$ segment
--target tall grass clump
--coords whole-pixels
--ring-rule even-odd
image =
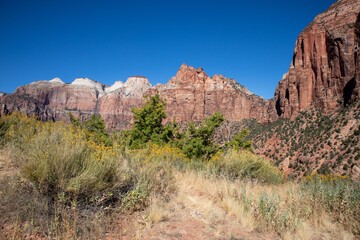
[[[328,175],[313,174],[304,178],[300,185],[301,189],[303,192],[307,202],[315,215],[322,211],[324,211],[333,217],[336,221],[341,223],[357,235],[360,236],[360,186],[359,182],[352,182],[348,176],[334,176],[330,174]]]
[[[167,199],[175,190],[172,171],[172,165],[174,161],[181,161],[184,159],[184,155],[177,149],[167,145],[163,147],[157,146],[159,145],[149,143],[145,149],[129,150],[125,153],[128,160],[128,169],[133,172],[134,177],[134,181],[136,181],[136,186],[133,191],[129,192],[126,196],[124,201],[123,201],[125,209],[135,209],[137,208],[147,206],[147,198],[154,194],[162,196],[162,198]]]
[[[25,116],[19,113],[8,117],[10,124],[9,130],[7,136],[12,146],[19,149],[17,156],[21,163],[21,174],[27,179],[34,183],[39,192],[46,195],[56,196],[59,193],[89,197],[97,192],[116,187],[120,180],[119,172],[117,168],[117,161],[121,160],[115,153],[114,149],[109,147],[105,147],[104,144],[96,144],[91,138],[87,138],[85,130],[60,122],[50,122],[42,123],[33,118]]]
[[[19,112],[0,118],[0,124],[3,144],[2,148],[10,148],[12,162],[16,164],[20,170],[20,175],[14,180],[2,182],[0,192],[8,196],[6,202],[0,201],[1,207],[5,209],[12,204],[11,208],[19,210],[16,219],[21,226],[31,224],[43,234],[53,238],[68,238],[63,234],[69,234],[74,237],[82,236],[88,239],[90,232],[97,232],[101,235],[94,235],[94,238],[100,238],[109,227],[98,223],[106,221],[109,214],[124,210],[131,211],[142,209],[148,205],[151,194],[161,194],[165,196],[172,192],[172,177],[169,165],[164,160],[140,151],[128,152],[125,157],[117,143],[109,142],[110,138],[98,137],[105,135],[75,124],[66,124],[62,122],[42,122]],[[26,207],[22,206],[22,202],[16,199],[16,195],[22,191],[27,191],[28,203]],[[9,214],[4,217],[9,221],[15,221],[15,216]],[[44,219],[40,225],[33,222],[39,217]],[[101,215],[104,219],[97,218]],[[163,157],[167,155],[165,150]],[[42,211],[37,210],[42,207]]]
[[[220,153],[211,158],[208,164],[210,170],[214,172],[218,175],[224,176],[232,180],[237,179],[245,179],[254,180],[258,181],[262,183],[275,184],[281,183],[283,179],[282,173],[273,165],[269,161],[262,157],[254,154],[249,151],[240,151],[233,149],[229,149],[224,154]]]

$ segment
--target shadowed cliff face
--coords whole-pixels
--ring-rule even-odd
[[[315,105],[324,111],[324,113],[328,113],[347,105],[352,102],[358,97],[359,91],[359,79],[358,75],[359,69],[358,63],[359,31],[359,21],[360,3],[356,0],[343,0],[334,4],[326,11],[316,17],[312,23],[303,30],[297,39],[292,62],[288,72],[279,83],[276,89],[272,105],[276,110],[278,116],[285,117],[290,117],[307,108],[311,105]]]
[[[0,114],[6,114],[13,111],[21,111],[38,115],[41,120],[67,120],[69,112],[81,119],[87,119],[92,113],[101,114],[108,128],[115,129],[130,128],[132,116],[131,108],[141,107],[145,103],[144,95],[158,94],[167,100],[168,122],[174,118],[178,121],[200,121],[204,118],[212,115],[216,111],[220,111],[229,121],[238,121],[248,118],[253,118],[261,122],[270,122],[280,118],[296,116],[298,112],[315,105],[325,113],[330,113],[351,103],[359,98],[360,88],[360,49],[360,3],[356,0],[340,0],[323,13],[317,16],[300,34],[296,42],[291,66],[277,86],[273,99],[265,100],[254,94],[234,80],[218,75],[210,77],[200,68],[195,68],[183,64],[176,74],[167,84],[151,86],[147,78],[139,76],[129,78],[125,83],[119,81],[110,87],[87,78],[79,78],[70,84],[66,84],[57,78],[50,81],[39,81],[20,87],[12,94],[0,96]]]

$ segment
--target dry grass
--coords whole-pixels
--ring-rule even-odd
[[[15,171],[12,178],[3,179],[0,183],[0,205],[2,214],[0,221],[14,225],[12,232],[17,236],[24,234],[41,234],[49,238],[102,238],[112,227],[112,214],[133,212],[146,209],[145,226],[150,227],[181,217],[198,220],[208,228],[222,235],[224,224],[237,224],[244,226],[249,231],[275,234],[285,239],[309,239],[326,237],[328,239],[354,239],[359,225],[359,187],[343,178],[314,179],[302,184],[282,183],[281,173],[268,162],[247,152],[229,152],[222,156],[221,152],[208,162],[196,162],[197,167],[176,148],[149,145],[146,149],[122,152],[117,146],[107,147],[95,142],[80,130],[61,123],[43,123],[20,115],[11,120],[6,134],[7,142],[0,150],[0,177],[4,169]],[[136,232],[138,239],[142,237],[140,226]],[[21,176],[17,176],[18,168],[22,168]]]
[[[301,213],[298,213],[299,208],[303,207],[305,199],[301,199],[301,190],[298,184],[288,183],[280,185],[264,185],[248,181],[230,181],[225,179],[213,178],[208,178],[199,173],[193,171],[175,172],[176,181],[179,189],[178,194],[174,201],[181,203],[192,209],[196,209],[201,217],[208,225],[219,223],[226,213],[234,218],[249,231],[257,230],[256,231],[279,234],[283,239],[312,239],[317,236],[324,236],[328,239],[355,239],[354,235],[348,230],[338,223],[328,214],[325,211],[314,214],[306,213],[306,209],[301,209]],[[265,194],[279,196],[279,203],[272,208],[275,211],[270,220],[277,223],[271,224],[266,220],[267,215],[262,216],[260,213],[260,200]],[[281,218],[286,213],[290,213],[285,223],[289,224],[284,227]]]
[[[170,219],[173,213],[171,210],[172,210],[172,207],[169,202],[165,202],[165,201],[155,196],[151,199],[151,202],[148,209],[149,212],[147,217],[151,224],[155,224],[160,222],[165,221]]]

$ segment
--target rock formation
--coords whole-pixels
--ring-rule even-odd
[[[168,84],[152,86],[147,78],[139,76],[131,77],[123,84],[120,80],[110,87],[87,78],[77,78],[70,84],[66,84],[58,78],[48,81],[39,81],[17,88],[14,93],[0,98],[1,105],[1,113],[6,114],[13,111],[21,111],[29,114],[34,113],[44,120],[67,120],[69,112],[81,119],[87,119],[92,113],[101,114],[106,123],[108,128],[115,129],[127,128],[131,123],[132,117],[131,108],[138,108],[145,103],[144,95],[160,94],[161,97],[167,99],[167,106],[168,120],[172,120],[174,116],[177,121],[199,121],[206,117],[210,116],[217,110],[221,112],[230,120],[240,120],[244,118],[255,118],[260,121],[269,119],[267,112],[269,101],[263,99],[252,93],[234,80],[226,78],[220,75],[215,75],[212,79],[200,68],[196,69],[183,64],[175,77],[170,80]]]
[[[246,118],[254,118],[260,121],[266,121],[270,119],[267,110],[269,102],[252,93],[246,88],[237,83],[235,80],[224,77],[220,75],[215,75],[210,79],[201,67],[196,69],[190,66],[183,64],[174,77],[170,79],[168,83],[164,85],[158,84],[148,92],[152,95],[156,93],[167,100],[167,112],[170,118],[176,117],[176,121],[200,121],[204,118],[210,116],[217,111],[221,112],[226,119],[236,121]]]
[[[38,115],[43,120],[68,120],[68,111],[81,119],[86,119],[91,113],[100,114],[104,118],[108,128],[115,129],[126,128],[130,126],[132,117],[131,108],[139,107],[145,102],[144,95],[158,94],[167,100],[168,121],[175,117],[177,121],[199,121],[211,115],[216,111],[222,112],[227,120],[238,121],[248,118],[252,118],[262,122],[267,122],[275,120],[279,117],[291,117],[313,105],[317,106],[325,113],[330,113],[349,104],[359,98],[360,90],[360,13],[360,3],[356,0],[340,0],[332,5],[329,9],[315,18],[313,22],[302,31],[297,39],[292,62],[288,71],[278,85],[273,99],[265,100],[252,93],[234,80],[218,75],[210,77],[200,68],[194,68],[183,64],[174,77],[166,84],[159,84],[153,87],[145,77],[137,76],[129,78],[125,83],[118,81],[112,86],[107,86],[87,78],[78,78],[70,84],[66,84],[58,78],[48,81],[39,81],[20,87],[12,94],[0,95],[0,114],[6,114],[13,111],[21,111]]]
[[[343,0],[335,3],[327,10],[315,18],[313,22],[302,31],[297,39],[292,62],[288,71],[278,85],[275,92],[275,96],[272,102],[272,109],[276,109],[277,115],[283,117],[290,117],[307,108],[311,105],[315,105],[325,113],[329,113],[349,104],[359,97],[360,87],[359,51],[360,41],[360,4],[358,0]]]

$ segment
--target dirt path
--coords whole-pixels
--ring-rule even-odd
[[[279,239],[275,236],[266,237],[261,234],[250,230],[242,225],[239,220],[222,206],[220,192],[227,187],[215,185],[220,182],[216,183],[192,173],[185,173],[175,172],[175,180],[177,191],[176,195],[168,203],[155,199],[149,209],[142,212],[138,212],[132,215],[122,216],[115,220],[114,228],[110,231],[104,239],[112,240],[119,239],[172,240],[209,239],[258,240],[262,240]],[[19,173],[19,169],[12,165],[9,159],[9,150],[5,149],[0,149],[0,178],[7,176],[11,177]]]
[[[11,177],[19,173],[19,169],[15,166],[13,164],[10,159],[9,154],[10,156],[9,152],[10,150],[6,148],[2,148],[1,150],[0,148],[0,179],[2,179],[4,177]]]
[[[131,224],[124,224],[125,220],[121,227],[123,231],[121,239],[141,239],[150,240],[154,239],[165,240],[174,240],[182,239],[186,240],[195,239],[239,239],[254,240],[279,239],[275,236],[266,237],[261,234],[251,231],[240,224],[236,217],[230,215],[220,206],[217,199],[204,188],[202,192],[199,188],[203,183],[195,183],[192,185],[182,179],[184,176],[180,174],[176,174],[176,181],[178,190],[177,195],[170,203],[154,205],[160,209],[154,211],[162,211],[162,214],[166,216],[160,222],[151,222],[151,209],[147,212],[142,213],[137,215]],[[110,235],[108,239],[113,239]]]

